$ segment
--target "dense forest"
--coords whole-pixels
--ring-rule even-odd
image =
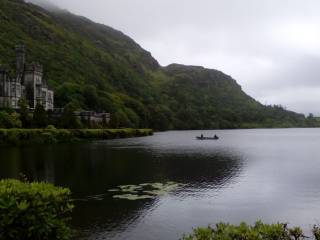
[[[166,67],[160,66],[150,53],[141,48],[136,42],[122,33],[105,25],[95,23],[85,18],[57,8],[44,9],[30,3],[26,3],[22,0],[0,0],[0,64],[14,71],[15,54],[14,49],[16,44],[25,44],[27,51],[27,62],[36,61],[44,65],[46,79],[50,87],[55,90],[55,107],[71,106],[76,109],[82,109],[111,112],[111,127],[128,127],[151,128],[160,130],[175,129],[203,129],[269,127],[299,127],[314,126],[318,123],[311,115],[308,119],[303,115],[288,111],[280,106],[265,106],[256,101],[244,92],[234,79],[220,71],[194,66],[188,66],[173,64]]]

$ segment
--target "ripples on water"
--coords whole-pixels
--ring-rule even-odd
[[[191,231],[192,227],[223,221],[238,223],[243,220],[253,223],[257,218],[269,222],[283,221],[301,225],[306,228],[317,221],[320,214],[320,189],[319,185],[320,175],[320,162],[318,150],[320,143],[320,131],[316,129],[290,129],[276,130],[189,131],[158,133],[151,137],[105,141],[83,144],[58,145],[41,147],[7,148],[0,149],[0,177],[18,177],[20,172],[24,173],[32,180],[45,180],[58,185],[70,187],[76,200],[76,208],[73,215],[73,226],[78,232],[77,239],[177,239],[185,232]],[[133,201],[114,199],[108,189],[122,185],[174,181],[185,185],[164,196],[157,196],[151,199]],[[197,141],[194,136],[202,134],[209,137],[216,133],[221,137],[219,141]]]

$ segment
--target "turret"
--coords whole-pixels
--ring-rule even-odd
[[[25,95],[30,107],[34,109],[36,105],[42,98],[42,89],[43,79],[42,81],[43,73],[43,66],[38,63],[34,63],[33,61],[33,63],[25,65],[24,77]]]

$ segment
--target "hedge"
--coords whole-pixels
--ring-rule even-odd
[[[46,129],[0,129],[0,145],[12,146],[16,146],[28,144],[54,143],[67,142],[72,142],[82,140],[89,140],[110,139],[121,138],[134,137],[138,137],[152,135],[153,131],[150,129],[62,129],[48,128]]]
[[[34,182],[35,183],[28,183],[15,180],[9,179],[0,181],[0,239],[7,240],[15,239],[22,240],[26,239],[41,240],[57,239],[65,240],[70,239],[70,229],[67,224],[69,219],[68,215],[72,210],[73,206],[70,197],[71,194],[69,189],[56,187],[51,184]]]
[[[229,224],[223,223],[219,223],[214,227],[198,228],[194,229],[192,234],[183,236],[182,240],[301,240],[306,238],[311,239],[320,240],[320,228],[315,225],[312,230],[312,236],[307,237],[303,232],[301,228],[297,227],[289,228],[287,224],[283,224],[279,223],[275,224],[265,224],[259,221],[252,226],[242,223],[237,226]]]

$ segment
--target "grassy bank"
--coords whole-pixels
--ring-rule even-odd
[[[150,129],[56,129],[0,129],[0,145],[5,146],[17,146],[31,144],[46,144],[66,142],[72,142],[84,140],[96,140],[111,139],[122,138],[139,137],[152,135],[153,131]]]

